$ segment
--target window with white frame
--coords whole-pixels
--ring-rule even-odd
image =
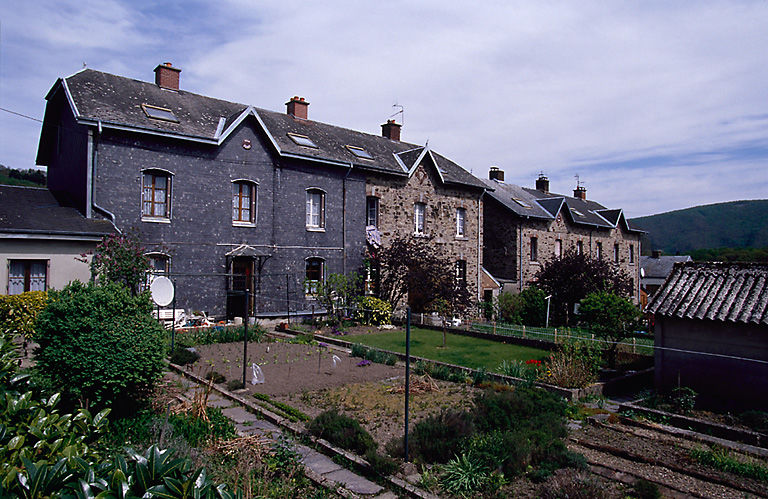
[[[257,190],[255,182],[247,181],[236,181],[232,183],[232,220],[234,225],[251,225],[255,223],[256,219],[256,212]]]
[[[456,208],[456,237],[463,237],[465,234],[466,209],[462,208]]]
[[[458,260],[455,267],[456,283],[457,286],[462,287],[466,286],[467,282],[467,264],[466,260]]]
[[[320,286],[323,282],[324,270],[324,262],[323,258],[314,257],[306,259],[305,272],[305,293],[308,295],[314,295],[317,293]]]
[[[366,226],[372,226],[378,228],[379,222],[379,198],[374,196],[367,196],[366,201]]]
[[[559,239],[555,241],[554,252],[555,257],[560,258],[562,257],[562,240]]]
[[[142,177],[142,218],[157,219],[170,219],[171,213],[171,196],[172,176],[167,172],[156,170],[144,170]]]
[[[414,208],[414,233],[417,235],[423,235],[425,230],[425,223],[426,205],[423,203],[415,203]]]
[[[598,260],[602,259],[603,253],[602,242],[596,242],[596,257]]]
[[[538,241],[536,237],[531,237],[530,240],[530,261],[535,262],[538,260]]]
[[[15,295],[30,291],[47,291],[47,286],[48,260],[13,260],[8,260],[8,295]]]
[[[321,229],[325,227],[325,192],[319,189],[313,188],[306,191],[306,225],[308,229]]]
[[[168,274],[170,271],[170,258],[168,255],[161,253],[148,253],[147,256],[149,260],[149,268],[150,272],[154,275],[159,275]]]
[[[577,253],[578,255],[582,255],[583,253],[583,243],[580,239],[578,242],[577,240],[576,247]]]

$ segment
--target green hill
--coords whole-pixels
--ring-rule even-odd
[[[15,185],[26,186],[45,187],[46,183],[46,173],[43,171],[34,169],[20,170],[6,167],[0,164],[0,184],[5,185]]]
[[[630,224],[648,232],[642,244],[644,254],[649,254],[652,249],[661,249],[667,255],[686,254],[694,250],[708,248],[768,248],[768,199],[762,200],[738,201],[699,206],[650,216],[631,219]]]

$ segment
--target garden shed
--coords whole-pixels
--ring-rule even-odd
[[[658,391],[667,391],[678,386],[690,387],[699,393],[699,401],[706,405],[723,409],[768,408],[768,325],[768,265],[751,263],[704,263],[687,262],[676,264],[672,272],[648,305],[647,311],[653,314],[655,337],[655,384]]]

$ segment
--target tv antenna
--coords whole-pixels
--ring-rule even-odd
[[[578,173],[574,175],[575,180],[576,178],[577,185],[577,189],[583,186],[583,184],[584,183],[580,182],[580,177]]]
[[[401,125],[404,125],[404,106],[401,105],[396,102],[394,103],[392,107],[394,108],[398,108],[400,109],[391,115],[390,115],[388,119],[391,119],[398,115],[400,115],[401,123]]]

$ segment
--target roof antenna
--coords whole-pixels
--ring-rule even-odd
[[[578,174],[578,173],[574,175],[575,180],[576,178],[577,186],[576,184],[577,189],[581,187],[582,185],[581,181],[580,183],[580,178]]]
[[[401,125],[404,125],[404,106],[398,104],[396,99],[396,101],[394,105],[393,103],[393,108],[399,108],[399,111],[397,111],[391,115],[390,115],[388,119],[394,118],[395,116],[400,115],[401,121]]]
[[[83,69],[87,68],[87,65],[85,61],[83,61]]]

